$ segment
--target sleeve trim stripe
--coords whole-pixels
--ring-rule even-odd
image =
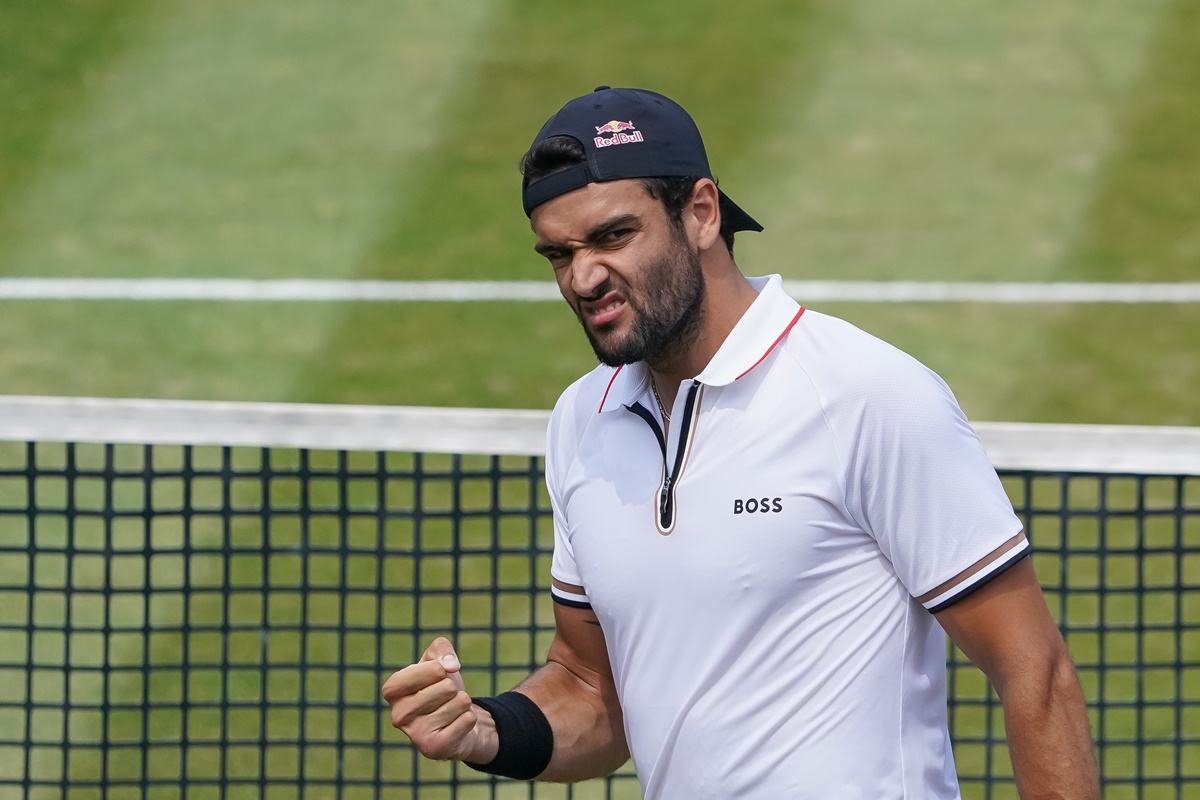
[[[552,593],[552,600],[556,603],[567,607],[590,610],[592,607],[590,603],[586,602],[581,602],[562,598]]]
[[[940,611],[956,602],[980,587],[1012,566],[1031,553],[1031,545],[1026,539],[1004,557],[993,562],[965,581],[924,603],[924,607],[932,613]]]
[[[1015,534],[982,558],[957,573],[953,578],[927,592],[914,595],[921,604],[927,607],[931,604],[956,594],[958,589],[972,582],[978,577],[987,573],[996,563],[1008,557],[1027,543],[1027,538],[1022,530],[1018,528]],[[582,591],[582,587],[577,587]]]
[[[556,586],[552,585],[550,591],[553,600],[561,604],[579,608],[592,608],[587,595],[567,591]]]
[[[551,585],[551,593],[557,597],[562,599],[571,600],[578,602],[588,602],[588,596],[581,592],[574,592],[557,585]]]

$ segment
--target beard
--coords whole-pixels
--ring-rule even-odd
[[[633,314],[632,329],[622,337],[599,337],[587,326],[577,308],[577,314],[597,359],[603,364],[614,367],[643,360],[653,365],[669,361],[675,355],[686,351],[696,340],[702,322],[705,284],[699,255],[682,236],[672,236],[672,249],[660,259],[639,271],[645,277],[640,293],[635,293],[626,285],[616,285],[609,279],[593,295],[598,298],[615,289],[619,290]]]

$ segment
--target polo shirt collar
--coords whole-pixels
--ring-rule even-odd
[[[611,378],[599,409],[601,413],[621,408],[636,402],[650,390],[649,371],[645,362],[635,362],[617,368]]]
[[[750,283],[758,292],[758,296],[733,328],[709,363],[695,379],[708,386],[726,386],[748,373],[766,358],[770,353],[786,336],[803,312],[803,308],[783,290],[782,277],[776,274],[761,278],[749,278]]]
[[[728,385],[749,372],[766,358],[783,339],[799,319],[804,310],[784,291],[781,275],[747,278],[759,294],[732,330],[709,363],[695,379],[708,386]],[[599,410],[605,412],[638,402],[649,390],[649,371],[645,362],[636,362],[617,369],[611,378]]]

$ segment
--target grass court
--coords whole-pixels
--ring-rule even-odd
[[[755,0],[735,13],[703,0],[685,15],[622,0],[562,12],[554,3],[456,0],[433,7],[413,2],[186,3],[131,0],[17,0],[0,12],[0,276],[460,279],[549,279],[519,207],[517,161],[542,121],[565,100],[598,84],[651,86],[677,98],[695,114],[724,187],[767,226],[764,235],[742,234],[736,255],[746,273],[817,279],[1174,281],[1194,279],[1200,259],[1200,114],[1193,100],[1200,85],[1200,10],[1191,2],[972,2],[949,9],[920,0],[842,3]],[[0,301],[0,374],[7,393],[545,408],[593,359],[566,307],[512,303],[368,305]],[[1200,309],[1185,306],[815,304],[897,344],[942,373],[974,419],[1196,425]]]

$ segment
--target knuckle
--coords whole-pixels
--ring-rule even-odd
[[[390,681],[381,688],[381,695],[384,701],[390,705],[400,701],[411,694],[413,690],[405,683],[398,682],[394,683]]]
[[[409,736],[413,749],[414,749],[423,756],[430,757],[430,747],[428,738],[411,734]]]
[[[412,723],[412,716],[404,709],[397,707],[393,707],[391,715],[391,722],[393,726],[398,729],[404,730]]]
[[[398,703],[393,705],[391,714],[392,724],[396,727],[406,731],[406,733],[410,733],[409,729],[413,727],[423,716],[411,703]]]
[[[433,760],[443,760],[440,753],[426,742],[414,743],[414,745],[418,752],[425,758]]]
[[[422,756],[434,760],[445,760],[449,758],[451,753],[450,749],[446,746],[445,737],[435,734],[421,738],[420,741],[414,741],[414,746]]]

